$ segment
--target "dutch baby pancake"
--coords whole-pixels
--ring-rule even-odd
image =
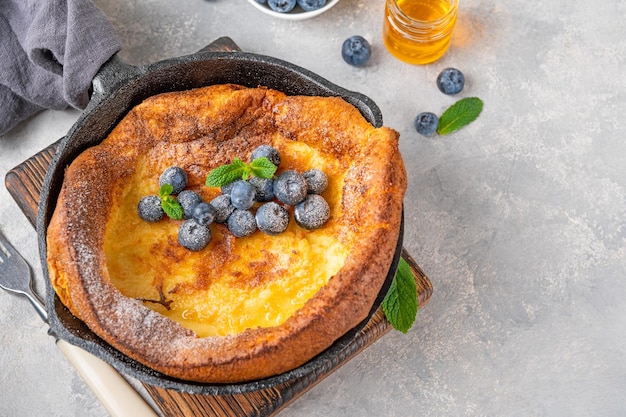
[[[82,152],[68,167],[47,234],[47,258],[50,280],[61,301],[98,336],[131,358],[163,374],[179,379],[207,383],[243,382],[272,376],[295,368],[319,354],[366,317],[387,276],[399,238],[406,175],[398,146],[399,133],[387,127],[375,128],[350,104],[338,97],[288,96],[276,90],[227,84],[151,96],[130,110],[103,142]],[[319,193],[329,208],[323,223],[310,228],[300,220],[294,205],[275,200],[273,209],[287,212],[288,220],[278,234],[256,230],[244,236],[232,232],[225,221],[209,223],[210,238],[204,247],[191,250],[178,242],[183,219],[164,218],[147,221],[138,214],[138,204],[146,195],[158,195],[163,190],[158,178],[170,167],[177,167],[185,174],[185,187],[208,203],[225,192],[220,188],[206,185],[208,173],[235,160],[252,161],[252,152],[265,145],[277,151],[281,155],[273,179],[290,170],[301,174],[316,168],[324,172],[326,181]],[[259,202],[249,210],[259,210]]]

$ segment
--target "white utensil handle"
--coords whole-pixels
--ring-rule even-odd
[[[155,412],[136,391],[115,369],[105,362],[86,351],[65,341],[59,339],[56,344],[72,364],[112,417],[159,417]]]

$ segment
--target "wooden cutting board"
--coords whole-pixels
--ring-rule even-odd
[[[205,395],[183,393],[143,384],[165,417],[205,416],[232,417],[266,417],[273,416],[289,404],[392,329],[380,308],[366,325],[354,338],[348,346],[339,356],[328,361],[321,371],[314,374],[309,374],[274,387],[240,394],[226,395]],[[32,225],[36,225],[37,213],[40,193],[45,175],[59,143],[57,141],[8,172],[5,178],[5,186]],[[424,307],[431,297],[433,289],[430,281],[407,251],[403,247],[402,256],[410,266],[416,281],[420,308]],[[236,51],[241,49],[229,38],[220,38],[202,50],[209,51]]]

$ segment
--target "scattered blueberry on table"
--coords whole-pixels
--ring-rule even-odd
[[[343,60],[352,66],[364,66],[371,56],[371,47],[368,41],[360,35],[354,35],[347,39],[343,42],[341,51]]]
[[[463,90],[465,82],[465,78],[463,73],[459,70],[455,68],[446,68],[441,71],[437,78],[436,82],[439,90],[445,94],[452,95],[457,94]]]
[[[436,131],[438,126],[438,116],[431,112],[422,112],[416,116],[414,123],[415,128],[417,132],[425,136],[433,135]]]

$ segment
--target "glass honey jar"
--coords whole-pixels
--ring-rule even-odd
[[[427,64],[435,61],[444,55],[448,48],[457,17],[458,5],[458,0],[386,0],[383,29],[383,39],[386,47],[391,54],[402,61],[412,64]]]

